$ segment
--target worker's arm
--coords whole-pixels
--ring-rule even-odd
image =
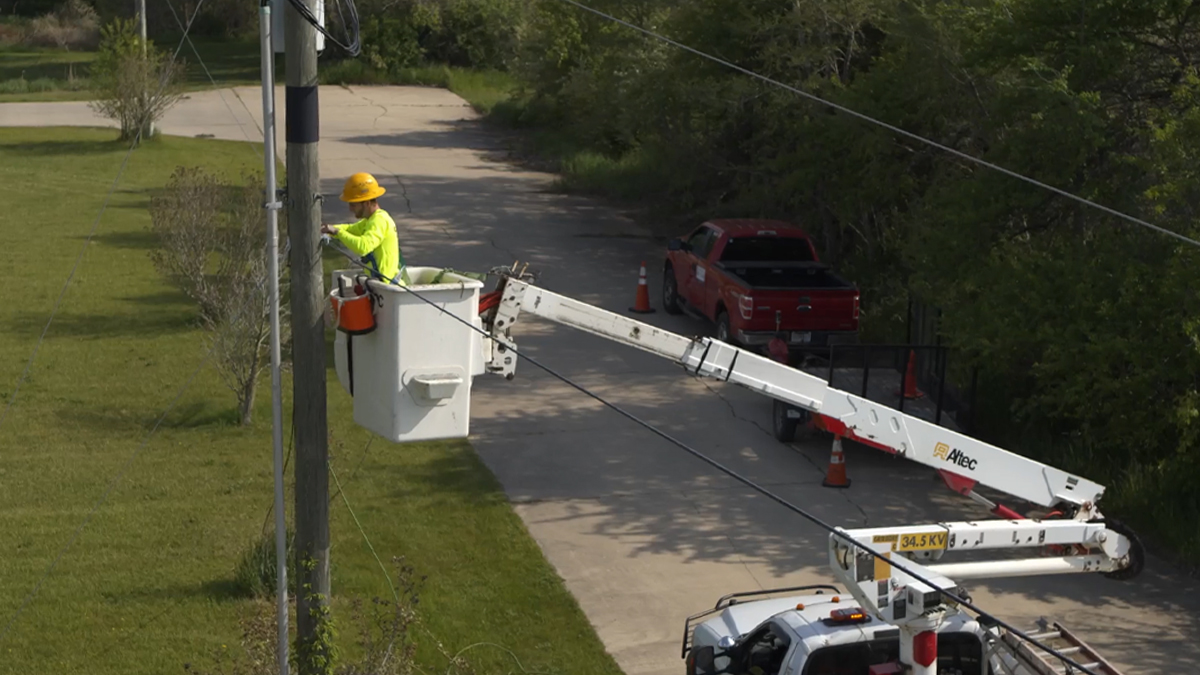
[[[386,225],[385,221],[373,215],[352,225],[345,225],[333,226],[338,228],[333,236],[358,255],[363,256],[375,250],[383,240],[386,233],[385,229]]]

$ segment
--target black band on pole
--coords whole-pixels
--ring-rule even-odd
[[[317,143],[319,139],[319,110],[317,90],[317,86],[287,86],[286,91],[286,142],[291,143]]]

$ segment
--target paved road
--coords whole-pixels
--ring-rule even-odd
[[[627,675],[679,674],[682,619],[731,591],[833,581],[826,570],[824,532],[525,363],[513,382],[487,378],[476,382],[471,441],[505,487],[521,516]],[[470,108],[447,91],[423,88],[326,88],[321,89],[322,138],[320,160],[329,218],[347,217],[336,197],[344,177],[357,170],[374,171],[389,191],[383,204],[396,216],[409,263],[481,270],[520,259],[541,270],[543,286],[622,313],[633,301],[638,263],[645,259],[656,273],[663,245],[650,232],[598,203],[551,192],[552,176],[518,169],[504,161],[505,143],[480,128]],[[819,486],[829,449],[823,442],[783,445],[770,437],[768,400],[742,389],[693,379],[663,360],[569,329],[529,320],[515,333],[523,350],[825,519],[841,526],[900,524],[979,515],[921,468],[854,445],[847,449],[851,488],[836,492]],[[1130,675],[1200,670],[1199,585],[1152,559],[1145,574],[1132,584],[1082,576],[972,583],[977,604],[1021,626],[1045,615],[1066,622]],[[237,139],[258,138],[258,90],[196,93],[168,114],[161,125],[166,133]],[[0,124],[100,124],[82,104],[0,104]],[[691,334],[705,329],[691,318],[667,316],[660,311],[647,319],[655,325]],[[657,307],[658,277],[651,273],[651,294]]]

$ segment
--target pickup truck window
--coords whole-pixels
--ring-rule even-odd
[[[772,624],[768,625],[749,637],[735,662],[730,665],[729,672],[733,675],[779,675],[783,668],[784,660],[790,649],[791,641],[787,634]]]
[[[870,666],[899,661],[899,638],[892,638],[851,644],[821,648],[813,652],[806,661],[802,675],[867,675]],[[984,670],[982,643],[975,634],[963,632],[952,632],[938,634],[938,653],[937,672],[941,675],[990,675],[990,670]]]
[[[706,259],[714,244],[718,237],[716,232],[708,227],[702,227],[690,236],[688,241],[690,252],[702,260]]]
[[[767,262],[774,261],[809,262],[814,260],[812,248],[806,239],[777,237],[752,237],[733,238],[727,242],[721,254],[721,262]]]

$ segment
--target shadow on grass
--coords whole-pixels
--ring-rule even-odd
[[[0,145],[0,153],[11,153],[15,155],[44,157],[59,155],[79,156],[84,155],[94,155],[127,151],[128,144],[118,140],[114,129],[113,139],[108,141],[89,141],[55,140],[24,142],[5,144]]]
[[[150,231],[135,231],[133,232],[119,232],[104,234],[98,234],[92,237],[92,241],[104,245],[122,248],[152,250],[159,247],[159,237]],[[81,241],[86,240],[87,235],[79,235],[71,238]],[[142,303],[143,298],[128,298]]]
[[[140,190],[117,190],[116,193],[124,195],[123,199],[117,200],[110,204],[108,208],[127,209],[131,209],[140,212],[149,212],[153,197],[158,191]]]
[[[463,442],[448,442],[418,443],[405,448],[411,459],[401,464],[377,462],[369,467],[372,473],[392,476],[383,482],[396,486],[391,496],[401,501],[416,499],[428,502],[458,503],[480,505],[507,504],[508,498],[492,472],[481,460],[469,444]],[[381,448],[383,454],[389,451],[385,448]]]
[[[48,339],[65,338],[98,339],[116,337],[154,337],[195,330],[199,326],[194,308],[167,310],[162,308],[168,303],[157,300],[158,295],[154,295],[155,301],[148,305],[146,309],[135,314],[60,314],[54,320],[47,335]],[[5,330],[16,335],[39,335],[46,323],[49,314],[48,310],[23,312],[5,325]]]
[[[107,599],[125,601],[147,599],[156,599],[177,601],[187,598],[204,598],[220,601],[236,601],[251,597],[230,577],[225,576],[197,583],[178,583],[164,587],[144,588],[122,592],[106,592],[102,593]]]
[[[70,406],[59,409],[56,414],[66,423],[74,427],[85,426],[96,432],[148,432],[155,427],[166,405],[164,401],[151,408],[124,409],[110,408],[83,408],[79,406]],[[168,429],[196,429],[208,427],[238,428],[238,418],[233,405],[216,405],[206,402],[177,405],[159,426],[159,430]],[[229,400],[233,402],[232,393]]]
[[[163,422],[160,427],[174,429],[193,429],[205,427],[223,427],[236,428],[240,427],[238,415],[235,409],[233,393],[229,392],[229,405],[215,405],[208,402],[197,402],[182,406],[177,406]],[[153,421],[148,426],[153,427]]]
[[[186,308],[200,316],[196,305],[186,294],[163,282],[164,290],[156,293],[136,296],[123,296],[119,300],[141,306],[173,306],[181,309]],[[127,243],[131,248],[136,246],[135,242],[131,241]]]
[[[191,594],[202,595],[216,601],[231,601],[242,600],[253,596],[246,592],[237,581],[231,578],[223,577],[204,582]]]

